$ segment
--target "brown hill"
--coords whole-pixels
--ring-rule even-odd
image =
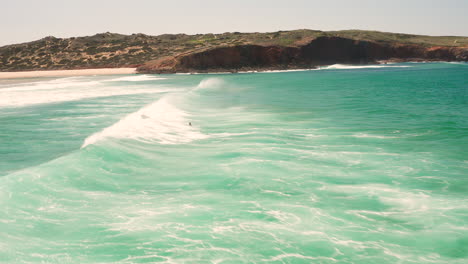
[[[0,47],[0,71],[98,68],[107,67],[139,67],[140,72],[158,72],[229,71],[263,69],[292,68],[313,67],[317,65],[340,63],[372,63],[378,60],[447,60],[468,61],[468,37],[437,37],[355,30],[327,32],[308,30],[295,30],[266,33],[232,33],[187,35],[183,34],[152,36],[141,34],[124,35],[111,33],[98,34],[93,36],[61,39],[53,37],[47,37],[37,41]]]

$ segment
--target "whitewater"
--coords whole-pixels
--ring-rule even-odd
[[[176,75],[112,75],[0,80],[0,263],[468,263],[468,63],[435,63],[406,63],[382,65],[333,65],[312,70],[259,73]]]

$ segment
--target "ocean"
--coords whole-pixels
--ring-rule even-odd
[[[119,75],[0,80],[0,263],[375,263],[468,263],[468,64],[440,62],[355,66],[337,65],[304,71],[226,74],[170,75]]]

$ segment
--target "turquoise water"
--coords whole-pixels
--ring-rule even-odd
[[[468,64],[435,63],[407,64],[349,67],[340,65],[311,71],[205,75],[154,75],[94,76],[0,81],[0,263],[468,263]]]

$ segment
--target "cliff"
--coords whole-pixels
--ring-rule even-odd
[[[308,68],[323,65],[339,63],[365,64],[383,60],[394,60],[398,61],[421,60],[468,61],[468,37],[436,37],[368,31],[338,31],[328,32],[308,30],[295,30],[266,33],[232,33],[187,35],[183,34],[152,36],[141,34],[124,35],[111,33],[98,34],[93,36],[62,39],[53,37],[47,37],[37,41],[0,47],[0,71],[98,68],[107,67],[138,67],[138,72],[156,73],[227,71]]]
[[[229,47],[222,47],[170,57],[148,62],[138,68],[138,72],[149,73],[201,72],[215,72],[282,69],[308,68],[339,63],[344,64],[363,64],[376,63],[380,61],[413,61],[417,60],[434,61],[468,61],[468,48],[462,47],[424,46],[412,44],[390,43],[380,43],[372,41],[364,41],[338,37],[325,37],[317,37],[306,44],[296,47],[246,45],[240,45]]]

